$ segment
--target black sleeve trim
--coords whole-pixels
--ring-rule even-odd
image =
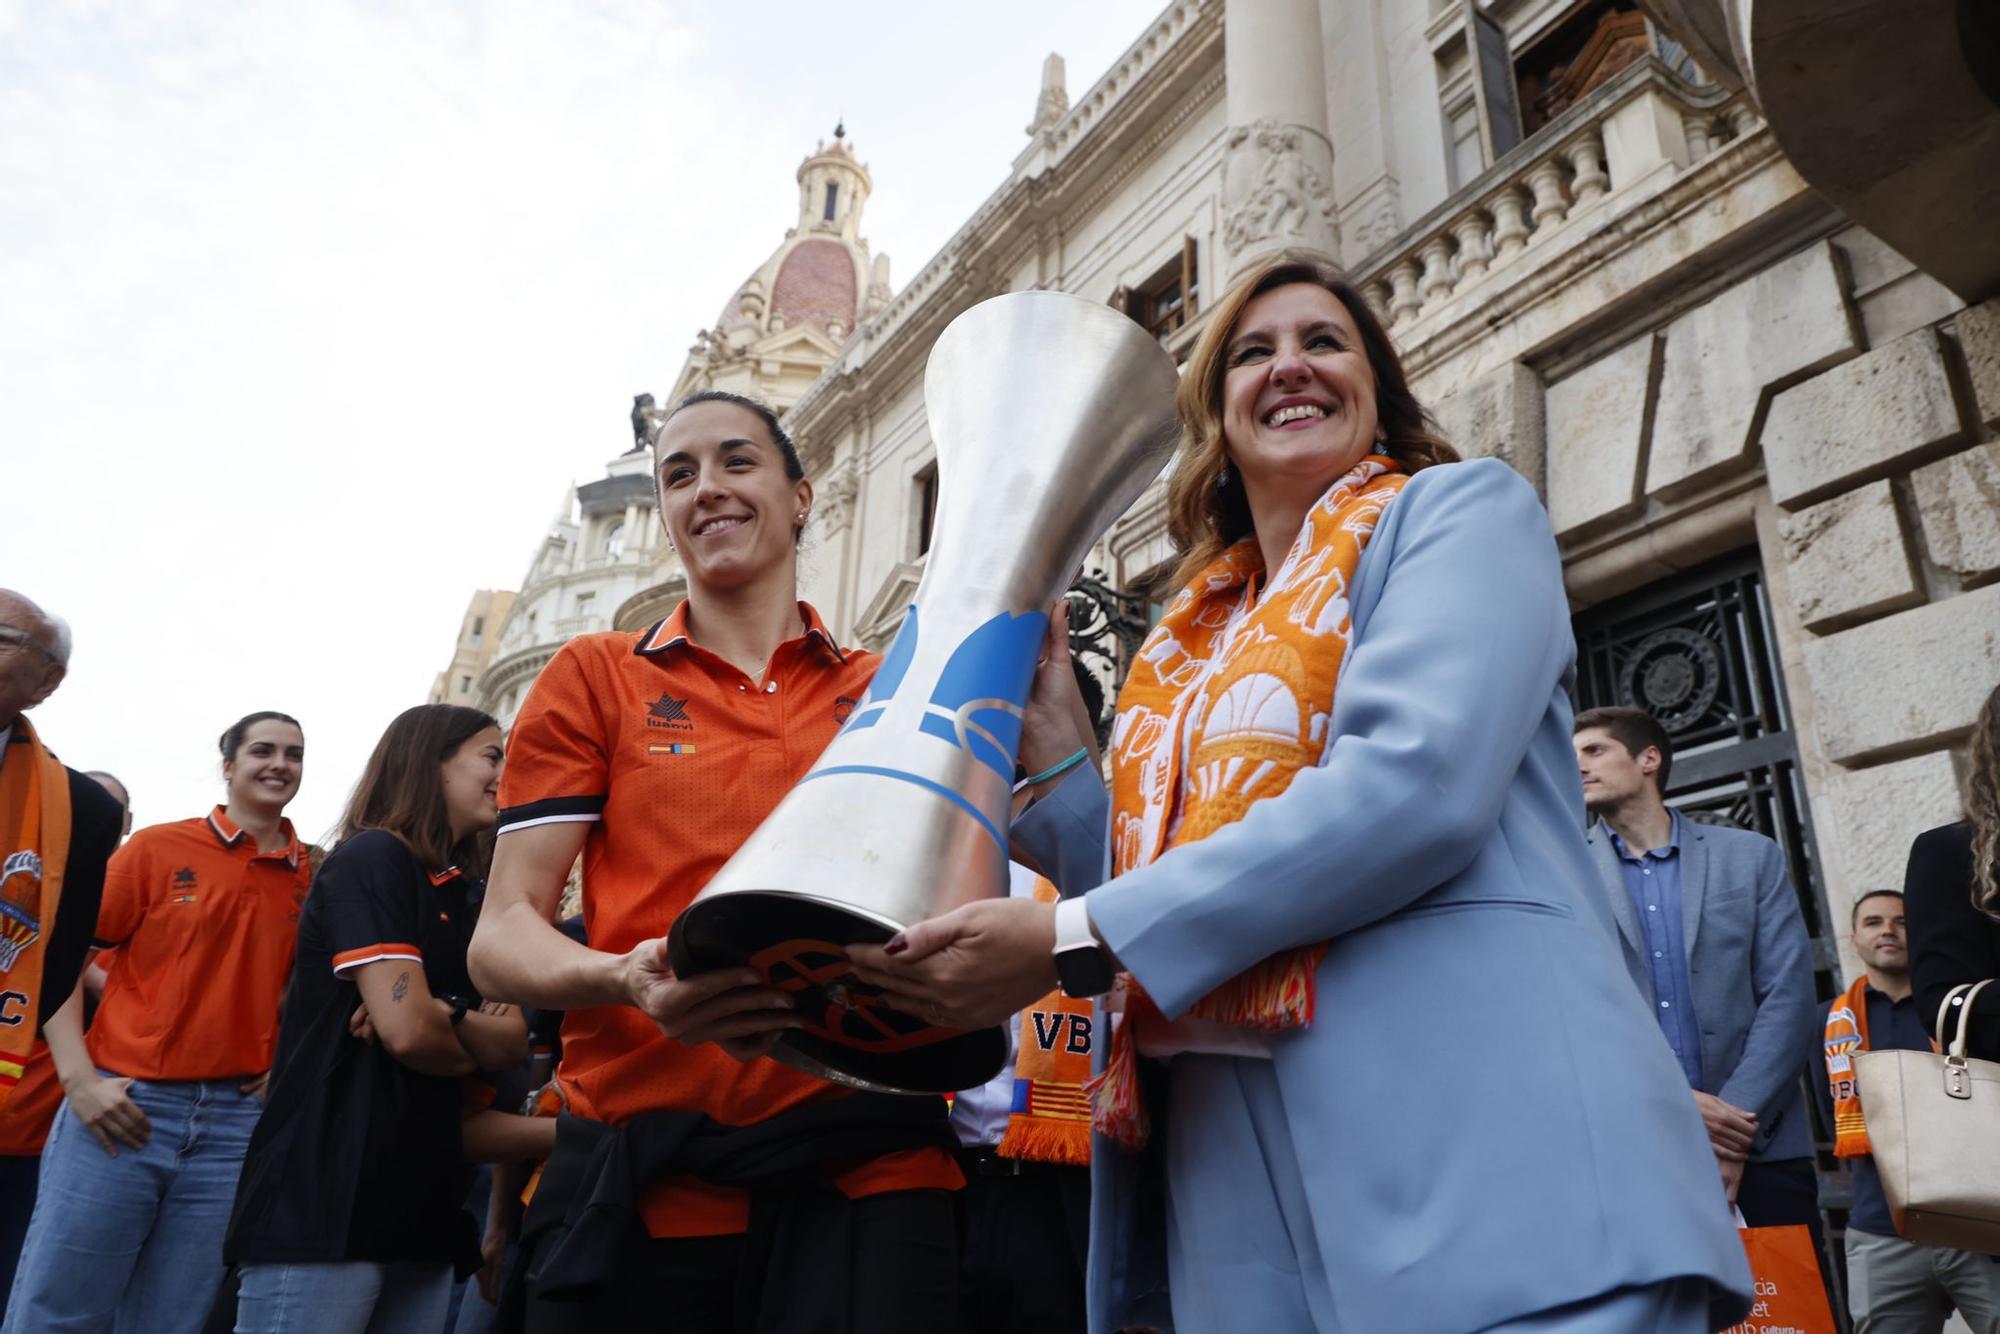
[[[571,822],[594,822],[600,819],[607,799],[604,795],[550,798],[502,810],[498,816],[497,832],[502,833],[543,824]]]

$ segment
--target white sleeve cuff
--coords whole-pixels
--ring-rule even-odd
[[[1054,920],[1056,941],[1054,950],[1058,953],[1081,947],[1098,947],[1100,943],[1090,922],[1084,896],[1079,895],[1059,901],[1056,907]]]

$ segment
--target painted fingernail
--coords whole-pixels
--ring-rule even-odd
[[[893,956],[906,952],[909,946],[906,936],[899,932],[889,940],[883,947],[883,953]]]

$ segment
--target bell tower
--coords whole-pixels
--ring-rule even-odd
[[[798,235],[831,234],[851,243],[859,240],[860,215],[872,185],[868,170],[855,159],[846,139],[844,122],[836,125],[831,145],[822,142],[797,170],[800,191],[800,212],[796,230]]]

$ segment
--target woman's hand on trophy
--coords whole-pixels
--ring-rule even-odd
[[[667,940],[661,938],[643,942],[624,957],[624,984],[631,1003],[650,1017],[667,1036],[687,1046],[713,1041],[738,1061],[766,1055],[782,1031],[802,1026],[791,999],[785,992],[766,986],[759,974],[744,968],[724,968],[683,979],[676,977],[667,959]]]
[[[1042,652],[1038,658],[1023,719],[1019,760],[1029,774],[1039,773],[1063,761],[1087,743],[1085,734],[1079,730],[1078,720],[1089,715],[1077,684],[1071,658],[1068,601],[1066,595],[1053,606]]]
[[[884,1003],[933,1025],[960,1028],[985,1027],[1008,1019],[1056,986],[1054,905],[1026,899],[981,900],[906,929],[882,946],[849,945],[847,953],[861,979],[884,990]]]

